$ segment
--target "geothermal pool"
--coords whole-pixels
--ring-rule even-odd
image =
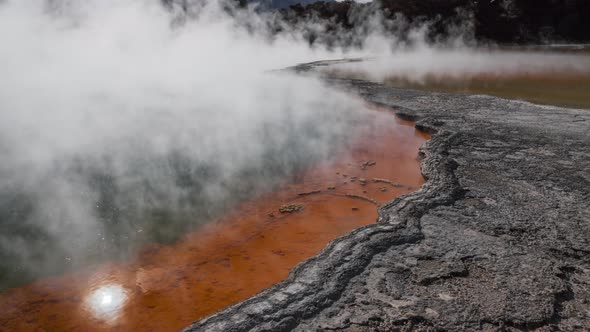
[[[245,299],[284,279],[295,265],[316,254],[332,240],[358,227],[375,222],[377,215],[377,206],[405,193],[416,190],[423,182],[417,158],[418,147],[428,139],[428,135],[417,131],[410,122],[399,120],[387,110],[364,110],[350,135],[355,138],[345,151],[330,159],[314,163],[285,182],[274,190],[245,200],[217,219],[187,234],[171,245],[153,244],[142,249],[135,259],[127,262],[115,261],[53,277],[45,277],[24,286],[0,292],[0,330],[93,331],[174,331],[227,306]]]
[[[362,62],[344,63],[328,66],[320,70],[331,77],[352,78],[376,81],[396,88],[413,89],[440,92],[460,93],[469,95],[482,94],[543,104],[577,108],[590,108],[590,46],[584,45],[577,48],[573,46],[559,48],[547,46],[531,47],[519,47],[484,50],[427,50],[396,54],[383,58],[370,59]]]

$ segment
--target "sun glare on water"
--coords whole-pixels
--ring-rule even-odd
[[[127,295],[125,289],[119,285],[113,284],[109,284],[100,287],[92,291],[89,295],[86,302],[88,308],[95,318],[110,322],[115,321],[119,316],[127,300]]]

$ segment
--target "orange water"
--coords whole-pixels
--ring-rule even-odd
[[[114,262],[56,277],[42,279],[23,287],[12,289],[0,294],[0,331],[174,331],[227,306],[245,299],[285,278],[296,264],[316,254],[332,240],[360,226],[375,222],[377,215],[377,205],[358,197],[346,196],[352,194],[366,197],[382,204],[400,195],[417,189],[423,182],[417,159],[417,149],[428,137],[414,129],[413,124],[399,120],[389,113],[380,111],[369,111],[358,125],[357,139],[349,152],[333,160],[327,160],[294,177],[274,192],[262,195],[239,205],[222,218],[189,234],[173,245],[153,245],[146,248],[132,262],[120,263]],[[291,213],[279,213],[279,208],[286,204],[300,205],[302,210]],[[392,183],[374,182],[373,178],[386,179]],[[374,165],[360,166],[367,161],[375,161]],[[306,196],[299,194],[320,191]],[[367,180],[363,186],[360,178]]]

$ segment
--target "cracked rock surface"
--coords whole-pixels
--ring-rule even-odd
[[[185,331],[500,331],[590,331],[590,111],[556,108],[484,96],[470,96],[397,89],[365,81],[335,80],[334,84],[358,94],[368,101],[391,107],[401,117],[417,121],[415,126],[434,135],[420,150],[422,172],[428,182],[418,191],[398,198],[380,208],[378,222],[354,231],[334,241],[317,256],[301,263],[292,272],[288,279],[243,302],[225,309],[188,327]]]

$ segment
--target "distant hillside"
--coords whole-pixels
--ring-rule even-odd
[[[310,4],[317,2],[319,0],[249,0],[250,3],[260,3],[264,8],[273,9],[279,9],[288,8],[293,5],[299,4],[304,6]]]
[[[249,4],[260,4],[259,8],[270,10],[279,9],[283,9],[288,8],[293,5],[303,5],[303,6],[314,3],[321,0],[230,0],[228,1],[237,3],[241,6],[245,6]],[[195,4],[201,0],[159,0],[164,4],[168,6],[175,5],[181,7],[185,9]],[[335,0],[322,0],[325,2],[331,2]]]
[[[327,2],[321,1],[306,5],[295,5],[281,11],[286,20],[298,26],[310,18],[317,17],[324,19],[331,26],[327,29],[341,33],[345,31],[358,28],[367,23],[371,13],[378,12],[387,20],[394,20],[401,16],[405,17],[409,26],[420,24],[426,22],[430,23],[430,36],[434,37],[455,32],[458,25],[468,26],[476,40],[488,40],[503,43],[590,42],[590,0],[376,0],[371,3],[363,4],[346,0],[341,2]],[[399,25],[386,25],[386,29],[399,29]]]
[[[258,2],[260,10],[275,10],[280,13],[281,21],[276,23],[276,33],[286,28],[285,23],[303,31],[310,43],[316,42],[354,44],[354,39],[361,40],[363,34],[375,28],[374,13],[383,18],[382,29],[402,38],[412,28],[428,23],[427,36],[434,40],[450,35],[456,34],[458,30],[470,33],[477,41],[488,41],[523,44],[536,43],[590,43],[590,0],[375,0],[369,3],[360,3],[350,0],[337,1],[297,0],[227,0],[237,3],[240,8]],[[173,4],[187,8],[190,4],[200,0],[160,0],[165,4],[169,5]],[[323,32],[318,36],[317,23],[324,25]],[[405,18],[405,24],[400,26],[396,21],[401,17]],[[314,21],[315,25],[309,26],[310,19]]]

